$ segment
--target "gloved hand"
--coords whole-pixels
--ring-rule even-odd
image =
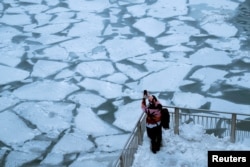
[[[148,94],[147,90],[144,90],[143,93],[143,97],[144,99],[148,98]]]

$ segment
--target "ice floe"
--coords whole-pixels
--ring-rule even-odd
[[[92,77],[99,78],[105,75],[109,75],[114,73],[114,71],[115,71],[112,63],[107,61],[91,61],[89,62],[83,62],[79,64],[76,68],[76,72],[80,73],[82,76],[87,77]]]
[[[93,112],[91,108],[87,107],[81,107],[78,109],[78,113],[76,117],[75,118],[75,124],[76,128],[80,130],[86,135],[91,135],[96,137],[99,136],[117,134],[121,131],[113,127],[106,122],[102,120]]]
[[[85,91],[81,92],[79,92],[74,94],[68,97],[70,98],[67,99],[74,101],[76,103],[80,104],[81,106],[88,107],[95,107],[93,108],[97,107],[106,101],[106,99],[104,99],[104,98],[89,92]]]
[[[167,65],[167,68],[158,72],[156,72],[141,79],[139,84],[141,88],[146,88],[149,90],[158,92],[171,91],[177,91],[179,86],[184,78],[190,70],[191,68],[191,66],[187,64],[179,64],[171,63]]]
[[[5,111],[0,113],[0,127],[1,131],[0,140],[7,145],[20,144],[21,144],[26,141],[34,138],[34,136],[39,134],[39,132],[34,130],[30,128],[15,114],[9,110],[7,110]]]
[[[0,95],[0,112],[8,107],[10,107],[18,103],[20,101],[18,99],[6,96],[1,97]]]
[[[226,80],[225,76],[227,73],[226,71],[212,68],[208,67],[206,67],[195,71],[190,78],[191,79],[195,79],[201,81],[203,85],[203,91],[207,91],[213,83],[220,81],[222,81]]]
[[[249,89],[250,87],[250,73],[248,72],[245,73],[238,76],[234,76],[227,79],[226,82],[226,83],[230,85],[243,87]]]
[[[122,86],[118,84],[113,83],[105,81],[102,81],[97,79],[85,78],[81,83],[80,81],[79,86],[81,86],[85,88],[87,90],[97,91],[100,95],[106,98],[114,98],[121,97],[122,93]]]
[[[105,46],[110,55],[110,59],[116,62],[117,61],[118,61],[132,57],[133,57],[144,54],[148,54],[153,49],[146,43],[145,42],[145,38],[139,37],[135,37],[137,38],[129,39],[115,39],[106,41],[103,45]],[[137,47],[134,47],[135,46]]]
[[[27,78],[30,74],[28,71],[23,70],[19,69],[6,66],[4,66],[0,65],[0,72],[1,70],[0,77],[0,85],[2,85],[12,82],[17,81],[21,81]]]
[[[31,74],[31,76],[35,77],[39,77],[44,78],[50,75],[52,75],[58,72],[64,68],[68,66],[67,63],[60,62],[54,61],[39,60],[35,65],[34,64],[33,70]]]
[[[43,81],[41,81],[33,82],[29,84],[27,84],[17,89],[12,94],[20,99],[33,100],[55,100],[55,101],[64,99],[66,95],[67,95],[79,89],[76,85],[70,84],[66,82],[58,82],[47,80]]]
[[[161,21],[157,20],[153,18],[142,18],[144,19],[139,19],[135,24],[134,22],[133,27],[136,28],[141,31],[145,33],[146,36],[152,37],[156,37],[163,33],[165,30],[165,23]]]
[[[60,103],[44,102],[40,102],[36,103],[32,102],[24,102],[26,103],[22,103],[16,107],[14,109],[17,114],[22,117],[29,121],[38,128],[38,130],[44,133],[51,137],[57,137],[57,135],[64,130],[70,127],[73,115],[73,109],[75,108],[75,104]]]
[[[197,51],[197,52],[191,55],[190,54],[190,59],[193,65],[201,65],[205,66],[212,65],[226,65],[231,63],[232,61],[232,60],[228,55],[228,53],[223,51],[219,51],[209,48],[204,48]]]
[[[188,92],[187,93],[183,92],[175,92],[173,98],[171,100],[174,105],[177,106],[188,108],[199,108],[207,102],[207,101],[204,96],[196,93],[192,93]]]
[[[118,111],[115,112],[115,118],[116,118],[113,124],[122,129],[128,131],[132,131],[136,124],[136,121],[137,123],[139,117],[143,112],[140,108],[140,102],[138,101],[134,101],[134,102],[127,104],[123,104],[119,105],[119,107]]]

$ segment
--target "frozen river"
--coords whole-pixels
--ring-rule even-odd
[[[151,0],[9,0],[1,0],[0,5],[0,137],[0,166],[12,167],[17,166],[109,166],[117,158],[137,120],[141,114],[140,105],[142,91],[146,89],[158,96],[163,104],[184,107],[201,108],[221,111],[250,113],[250,20],[250,4],[249,0]]]

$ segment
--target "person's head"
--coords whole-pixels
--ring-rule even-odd
[[[157,100],[157,99],[154,95],[150,95],[148,98],[148,100],[150,104],[154,104]]]

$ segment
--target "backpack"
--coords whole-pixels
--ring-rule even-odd
[[[170,116],[169,112],[167,108],[162,108],[161,113],[161,126],[165,129],[169,129]]]

